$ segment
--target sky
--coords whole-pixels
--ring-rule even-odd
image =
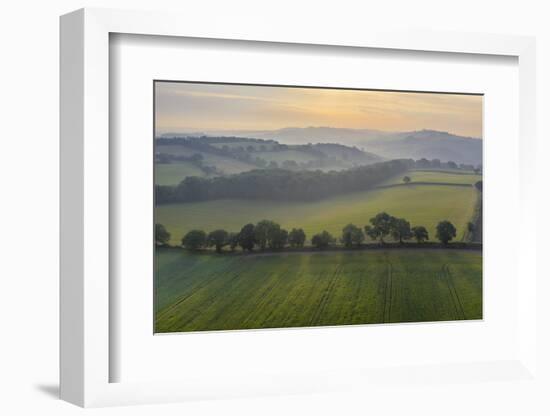
[[[482,138],[482,95],[472,95],[351,90],[210,84],[166,82],[156,82],[155,87],[155,112],[156,134],[186,132],[209,132],[219,130],[274,130],[287,127],[327,127],[382,130],[387,131],[409,131],[427,129],[443,131],[463,136]]]

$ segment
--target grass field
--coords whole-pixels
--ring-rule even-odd
[[[258,168],[254,165],[242,162],[238,160],[205,152],[201,152],[183,145],[163,145],[157,147],[155,150],[160,153],[167,153],[173,155],[178,155],[191,156],[195,154],[200,154],[204,157],[203,161],[204,165],[212,166],[224,172],[224,174],[235,174]]]
[[[261,255],[234,255],[190,254],[181,249],[157,249],[156,313],[156,332],[178,332],[200,330],[217,330],[331,325],[478,319],[482,318],[482,264],[480,252],[451,250],[402,250],[279,254]]]
[[[428,186],[412,185],[407,186],[374,190],[344,195],[315,202],[290,202],[235,200],[221,200],[193,203],[162,205],[156,207],[156,222],[163,224],[172,235],[171,244],[180,244],[182,236],[191,229],[201,229],[209,231],[219,228],[237,232],[246,223],[256,223],[263,219],[269,219],[277,222],[287,229],[295,227],[303,228],[309,240],[313,234],[325,229],[336,236],[340,236],[342,228],[350,223],[363,227],[378,212],[385,211],[394,216],[406,218],[413,225],[423,225],[427,227],[431,239],[435,239],[435,227],[439,221],[447,219],[457,226],[457,240],[462,238],[467,223],[472,218],[477,192],[474,188],[432,185]]]
[[[178,185],[186,176],[198,176],[200,177],[205,176],[204,172],[196,166],[189,162],[179,162],[181,163],[161,164],[155,164],[155,183],[159,185]]]
[[[418,182],[445,183],[468,184],[474,184],[482,178],[481,176],[473,173],[468,173],[441,171],[411,171],[404,174],[393,177],[381,184],[382,185],[389,185],[403,183],[403,177],[408,175],[411,179],[411,183]]]

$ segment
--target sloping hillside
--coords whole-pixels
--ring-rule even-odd
[[[283,168],[293,170],[315,170],[319,169],[324,171],[348,169],[354,167],[367,165],[384,160],[377,155],[352,147],[331,143],[300,145],[292,145],[282,144],[273,140],[265,140],[256,138],[205,136],[174,136],[157,138],[155,152],[158,165],[176,165],[190,162],[195,165],[207,175],[212,176],[226,175],[267,168]],[[179,178],[177,173],[186,171],[175,166],[165,167],[157,170],[169,174],[164,183],[179,183],[184,177]]]
[[[423,158],[432,159],[439,159],[442,161],[452,161],[459,163],[478,165],[482,164],[482,141],[478,139],[462,137],[443,132],[427,130],[410,132],[395,134],[387,138],[373,140],[365,144],[365,148],[386,158],[408,158],[419,159]]]
[[[426,159],[439,159],[443,161],[453,161],[459,164],[470,164],[477,165],[482,164],[482,141],[477,138],[464,137],[441,131],[425,130],[406,132],[388,132],[366,129],[351,129],[324,127],[308,127],[304,128],[287,128],[270,131],[238,132],[239,135],[246,137],[253,137],[278,141],[282,143],[295,145],[313,143],[337,143],[351,147],[355,147],[388,159],[401,158]]]

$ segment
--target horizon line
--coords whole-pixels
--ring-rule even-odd
[[[259,132],[263,133],[268,132],[276,132],[281,130],[294,129],[298,129],[302,130],[309,129],[335,129],[357,131],[367,130],[373,132],[377,132],[389,134],[410,133],[427,131],[447,134],[462,138],[478,140],[483,140],[483,137],[470,136],[466,136],[448,131],[429,128],[424,128],[413,130],[390,130],[374,129],[366,127],[359,128],[347,127],[319,126],[306,126],[302,127],[292,126],[287,126],[274,129],[206,129],[190,127],[186,128],[182,131],[173,131],[167,130],[160,133],[154,132],[154,137],[165,134],[190,134],[194,133],[197,134],[201,133],[206,135],[210,132],[231,132],[252,133]]]

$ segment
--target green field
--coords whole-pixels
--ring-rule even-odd
[[[439,221],[446,219],[452,222],[457,228],[457,240],[462,238],[467,222],[471,220],[478,192],[472,187],[425,185],[412,185],[407,186],[381,189],[342,195],[315,202],[291,202],[240,200],[221,200],[191,203],[162,205],[156,207],[156,222],[163,224],[172,236],[171,244],[179,244],[183,235],[191,229],[202,229],[207,232],[219,228],[237,232],[247,223],[256,223],[263,219],[269,219],[277,222],[287,229],[295,227],[303,228],[309,240],[313,234],[325,229],[336,236],[340,236],[342,228],[350,223],[363,227],[379,212],[385,211],[394,216],[406,218],[413,225],[424,225],[428,230],[431,239],[435,239],[435,227]]]
[[[475,319],[482,319],[482,264],[480,252],[457,250],[367,250],[352,252],[334,252],[237,255],[190,254],[181,249],[157,249],[156,313],[156,332],[172,332],[310,326]]]
[[[254,165],[242,162],[233,158],[217,155],[210,153],[198,151],[183,145],[164,145],[156,147],[155,151],[159,153],[167,153],[173,155],[191,156],[195,154],[201,154],[203,157],[203,165],[212,166],[223,172],[225,174],[235,174],[258,168]]]
[[[178,185],[186,176],[198,176],[200,177],[205,176],[204,172],[190,162],[178,162],[180,163],[160,164],[155,164],[155,183],[159,185]]]
[[[403,177],[408,175],[411,179],[411,183],[418,182],[443,183],[470,184],[474,184],[482,178],[481,176],[473,173],[468,173],[444,171],[410,171],[405,174],[396,176],[382,183],[381,185],[389,185],[403,183]]]

